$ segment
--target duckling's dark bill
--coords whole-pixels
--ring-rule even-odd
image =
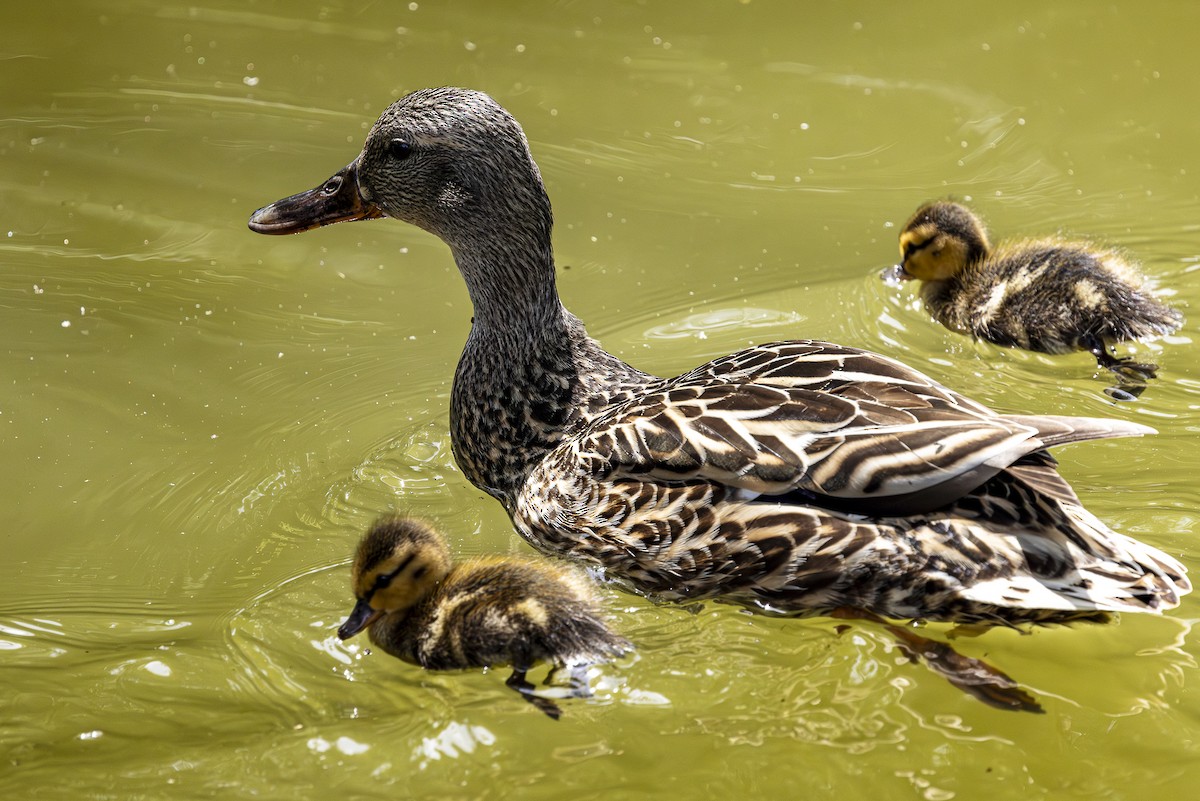
[[[896,264],[891,266],[883,268],[879,275],[880,279],[892,286],[897,286],[906,281],[910,280],[914,277],[905,271],[903,264]]]
[[[360,599],[346,620],[339,629],[337,633],[340,639],[347,640],[368,627],[382,614],[381,610],[374,609],[364,600]]]
[[[263,234],[277,235],[298,233],[334,223],[358,220],[374,219],[384,216],[379,208],[363,199],[358,187],[356,162],[352,162],[318,187],[283,199],[257,210],[248,221],[250,230]]]

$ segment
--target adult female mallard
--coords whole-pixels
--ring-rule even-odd
[[[1168,334],[1179,328],[1183,316],[1147,291],[1135,266],[1117,252],[1063,239],[1037,239],[1006,242],[993,249],[981,220],[967,208],[952,201],[935,201],[922,205],[905,224],[899,239],[902,260],[894,274],[900,278],[921,280],[921,295],[928,312],[947,328],[1001,345],[1054,354],[1085,350],[1095,356],[1100,365],[1136,382],[1154,376],[1156,368],[1113,356],[1108,349],[1115,343]]]
[[[514,118],[484,93],[453,88],[419,90],[393,103],[372,127],[360,156],[319,187],[255,211],[248,225],[259,233],[293,233],[340,221],[393,217],[430,231],[449,245],[474,305],[474,321],[454,379],[450,415],[454,456],[468,480],[502,502],[519,533],[537,548],[597,563],[641,592],[669,601],[720,598],[779,613],[824,614],[847,610],[891,618],[1015,624],[1062,622],[1120,611],[1158,612],[1175,606],[1190,587],[1183,565],[1161,551],[1113,531],[1085,510],[1045,449],[1066,442],[1152,433],[1142,424],[1082,418],[998,414],[893,359],[816,340],[754,346],[665,380],[640,371],[603,350],[558,299],[551,245],[551,207],[524,135]]]
[[[454,565],[444,539],[433,527],[419,520],[396,516],[379,519],[359,543],[352,566],[351,583],[357,604],[337,633],[343,641],[366,629],[372,642],[395,657],[430,670],[451,670],[508,665],[514,670],[506,683],[555,720],[562,712],[551,700],[536,694],[525,673],[540,662],[575,669],[623,655],[633,647],[627,640],[611,632],[600,617],[600,607],[589,581],[580,573],[549,562],[497,557],[481,557]]]

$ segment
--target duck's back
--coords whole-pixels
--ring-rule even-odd
[[[928,283],[923,293],[930,312],[949,327],[1001,345],[1051,353],[1062,353],[1088,347],[1088,339],[1110,343],[1170,333],[1181,323],[1181,316],[1143,288],[1141,277],[1119,254],[1051,240],[1003,244],[988,258],[971,264],[957,278],[938,284]]]
[[[631,648],[629,642],[611,632],[601,619],[601,612],[588,580],[574,571],[524,560],[482,558],[456,565],[435,593],[411,613],[405,625],[411,633],[411,653],[403,656],[428,669],[456,669],[507,664],[524,669],[542,661],[565,665],[587,664],[619,656]]]

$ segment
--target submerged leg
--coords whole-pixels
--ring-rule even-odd
[[[1143,393],[1146,388],[1145,383],[1140,383],[1134,384],[1121,381],[1118,385],[1104,388],[1103,393],[1116,401],[1134,401]]]
[[[574,698],[588,698],[593,696],[587,677],[588,665],[553,665],[544,682],[544,686],[552,686],[563,687],[567,691],[565,697]],[[561,681],[561,675],[564,671],[568,674],[565,681]]]
[[[897,638],[897,646],[913,661],[921,660],[931,669],[948,680],[951,684],[986,704],[1004,710],[1041,713],[1045,711],[1034,697],[1020,687],[1011,677],[984,661],[959,654],[950,645],[923,637],[908,628],[893,624],[871,613],[856,609],[839,609],[831,616],[843,619],[860,619],[880,624]]]
[[[533,684],[526,679],[526,670],[514,668],[512,675],[506,681],[506,685],[520,694],[528,701],[549,717],[556,720],[560,718],[562,713],[560,708],[551,700],[537,695]]]

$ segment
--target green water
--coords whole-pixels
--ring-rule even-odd
[[[489,91],[523,122],[555,205],[561,295],[609,349],[645,369],[670,374],[753,341],[818,337],[892,354],[1003,411],[1106,415],[1155,425],[1158,437],[1060,448],[1063,471],[1101,519],[1198,567],[1197,355],[1200,141],[1194,49],[1200,6],[1167,2],[950,4],[618,3],[157,3],[27,3],[6,11],[0,46],[0,476],[5,493],[0,584],[0,798],[324,798],[724,798],[971,799],[1187,797],[1200,777],[1195,595],[1164,619],[1126,616],[1113,626],[988,633],[955,641],[960,651],[995,662],[1043,700],[1045,716],[996,712],[901,657],[882,629],[752,617],[732,607],[670,608],[607,590],[615,626],[640,646],[638,656],[596,671],[593,700],[570,702],[556,724],[503,688],[503,673],[427,674],[332,636],[350,605],[347,562],[359,532],[379,513],[397,506],[442,521],[456,553],[527,552],[498,505],[467,484],[452,463],[447,432],[449,381],[469,324],[468,297],[443,245],[394,221],[344,225],[282,240],[252,235],[244,225],[253,208],[321,181],[356,155],[366,128],[394,97],[424,85],[459,84]],[[1045,357],[972,344],[930,323],[910,289],[883,286],[875,272],[896,259],[897,228],[920,201],[948,194],[969,199],[998,235],[1070,232],[1127,248],[1191,319],[1178,337],[1136,349],[1163,369],[1140,401],[1114,405],[1086,356]]]

